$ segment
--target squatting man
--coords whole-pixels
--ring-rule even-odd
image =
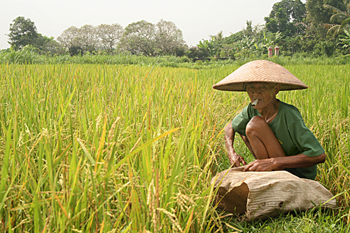
[[[315,179],[317,172],[317,164],[325,161],[326,155],[324,150],[312,132],[307,128],[299,111],[295,106],[285,103],[275,97],[281,91],[305,89],[308,87],[282,66],[265,60],[258,60],[247,63],[218,83],[213,86],[214,89],[229,91],[244,91],[249,95],[250,102],[225,128],[225,142],[228,158],[233,167],[239,167],[241,164],[246,165],[243,171],[268,171],[285,170],[301,178]],[[238,154],[234,148],[234,140],[236,132],[238,133],[256,160],[247,165],[243,157]]]

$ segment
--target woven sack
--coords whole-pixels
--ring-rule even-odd
[[[321,205],[322,208],[336,208],[336,201],[331,193],[323,186],[319,182],[312,180],[300,178],[286,171],[258,172],[243,172],[243,167],[227,169],[216,175],[211,181],[214,185],[215,189],[218,189],[214,202],[219,208],[228,212],[245,214],[245,218],[249,221],[255,219],[264,219],[268,217],[278,216],[281,213],[295,211],[302,211]]]

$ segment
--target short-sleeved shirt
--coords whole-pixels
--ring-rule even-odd
[[[279,141],[287,157],[288,156],[303,154],[311,157],[320,155],[325,152],[323,148],[314,135],[306,126],[298,109],[292,105],[287,104],[281,101],[280,101],[278,112],[274,120],[268,124]],[[246,126],[253,116],[261,116],[260,113],[250,104],[243,109],[241,113],[234,118],[232,122],[232,126],[234,131],[242,135],[246,136]],[[284,169],[301,178],[315,179],[317,173],[317,165],[305,168],[290,168]]]

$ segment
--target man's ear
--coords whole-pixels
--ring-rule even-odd
[[[276,96],[279,92],[281,87],[281,84],[276,84],[274,89],[274,93]]]

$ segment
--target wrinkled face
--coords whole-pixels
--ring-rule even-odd
[[[280,88],[280,84],[268,83],[247,83],[246,86],[246,90],[249,96],[252,103],[256,100],[258,100],[257,104],[253,107],[256,109],[262,109],[264,108],[275,101]]]

